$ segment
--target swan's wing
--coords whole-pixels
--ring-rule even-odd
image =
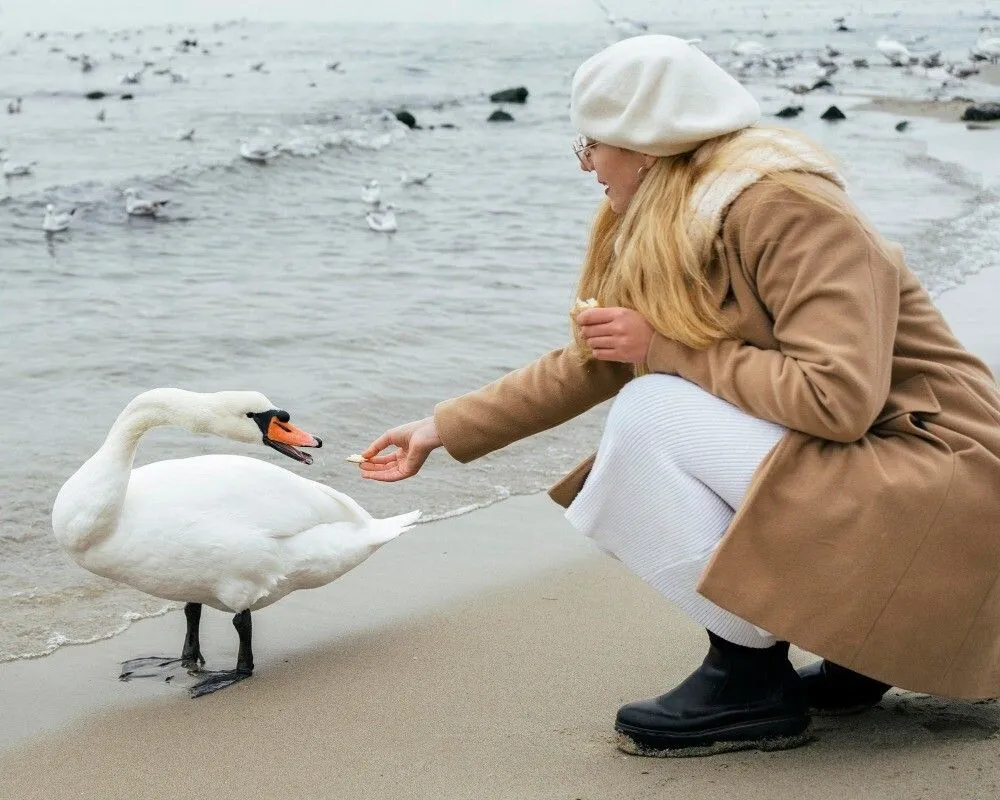
[[[231,455],[209,455],[182,459],[159,461],[133,470],[120,523],[126,530],[172,530],[174,536],[183,537],[185,531],[241,531],[244,535],[255,533],[273,537],[292,537],[321,525],[341,522],[364,523],[372,518],[355,501],[341,493],[263,460]]]

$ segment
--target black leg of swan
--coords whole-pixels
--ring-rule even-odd
[[[187,623],[187,629],[181,659],[182,665],[190,671],[197,672],[206,663],[200,651],[200,621],[202,609],[202,603],[187,603],[184,610]]]
[[[252,630],[251,615],[249,610],[245,610],[234,615],[233,623],[239,635],[240,644],[236,669],[231,671],[218,671],[202,672],[207,676],[190,689],[191,696],[195,698],[222,689],[251,676],[254,668],[252,649]]]
[[[167,681],[172,680],[175,675],[173,668],[179,664],[191,672],[197,672],[206,663],[200,652],[199,632],[202,604],[196,603],[186,603],[185,610],[187,628],[181,658],[174,658],[157,656],[151,657],[142,657],[122,662],[122,671],[119,677],[123,682],[133,678],[162,677]]]

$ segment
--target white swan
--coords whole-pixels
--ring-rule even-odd
[[[158,597],[186,603],[187,631],[180,662],[193,671],[203,664],[198,633],[202,604],[233,613],[241,644],[235,671],[211,672],[190,691],[196,697],[249,677],[253,669],[250,612],[269,606],[292,591],[325,585],[365,560],[381,546],[411,526],[419,511],[377,520],[346,495],[262,460],[234,455],[209,455],[151,463],[133,470],[132,464],[140,438],[153,427],[171,425],[248,443],[261,442],[305,464],[313,460],[299,447],[321,447],[320,440],[288,423],[290,416],[257,392],[198,393],[169,388],[149,390],[133,399],[115,420],[103,445],[60,489],[52,510],[53,531],[60,546],[84,569]],[[153,658],[124,663],[123,679],[139,666],[165,666],[178,660]]]

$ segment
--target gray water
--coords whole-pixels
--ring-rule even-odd
[[[546,487],[597,445],[604,409],[463,467],[439,451],[416,479],[391,485],[363,482],[342,457],[362,449],[387,427],[429,414],[436,402],[481,385],[565,342],[577,270],[601,187],[576,167],[567,112],[568,89],[575,66],[609,42],[610,30],[591,14],[567,25],[330,25],[229,23],[210,25],[0,36],[0,98],[23,97],[23,114],[0,114],[0,146],[16,161],[38,160],[32,176],[7,180],[0,190],[0,409],[0,661],[47,653],[61,644],[113,636],[132,620],[174,607],[86,573],[57,550],[48,516],[60,484],[100,445],[112,420],[134,395],[156,386],[259,390],[326,442],[309,468],[262,449],[161,428],[145,437],[136,462],[230,451],[266,459],[347,492],[378,517],[417,508],[433,519]],[[828,43],[872,61],[871,70],[842,69],[835,79],[838,95],[805,96],[806,114],[792,122],[842,156],[855,199],[885,233],[906,245],[910,262],[934,294],[995,263],[998,247],[997,181],[981,169],[996,147],[996,134],[926,119],[901,136],[889,115],[851,111],[867,94],[928,98],[939,84],[915,70],[908,74],[882,66],[872,44],[883,31],[902,40],[928,34],[915,48],[963,58],[985,20],[982,3],[870,3],[849,18],[853,33],[834,33],[826,3],[769,3],[769,15],[714,0],[650,30],[702,38],[701,48],[735,70],[729,47],[734,37],[757,36],[776,52],[803,51],[802,77],[816,72],[811,59]],[[391,237],[368,230],[360,188],[374,177],[398,208],[399,231]],[[489,91],[522,83],[532,92],[526,106],[511,106],[514,124],[487,124]],[[170,204],[158,220],[127,219],[121,193],[128,185]],[[791,97],[780,85],[799,80],[751,73],[746,83],[770,114]],[[242,161],[236,153],[243,137],[280,144],[283,154],[265,168]],[[79,208],[70,232],[46,238],[40,227],[46,202]],[[403,188],[397,178],[402,169],[433,172],[426,186]],[[833,101],[849,112],[850,120],[832,126],[816,118]],[[424,129],[410,131],[386,111],[410,108]],[[139,86],[120,86],[118,77],[154,60]],[[65,56],[84,52],[99,62],[87,75]],[[953,93],[996,96],[973,80],[955,87]],[[186,79],[177,83],[151,70],[168,65]],[[112,92],[101,102],[82,99],[93,88]],[[177,131],[194,127],[194,141],[178,141]],[[199,41],[185,53],[175,47],[184,37]],[[947,161],[934,155],[936,142],[950,153]]]

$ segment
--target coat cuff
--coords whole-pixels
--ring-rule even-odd
[[[682,345],[676,341],[658,333],[654,333],[647,352],[645,362],[646,368],[651,372],[669,374],[677,374],[677,368]]]

